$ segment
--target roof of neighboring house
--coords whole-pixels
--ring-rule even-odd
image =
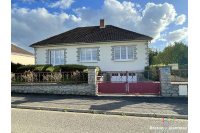
[[[28,55],[34,56],[35,55],[31,53],[15,45],[11,44],[11,53],[16,53]]]
[[[33,44],[32,43],[31,47],[38,46],[57,45],[59,45],[65,43],[69,44],[76,43],[85,43],[102,42],[119,41],[138,40],[150,40],[154,39],[148,36],[131,31],[114,26],[110,25],[106,25],[105,28],[100,28],[99,26],[85,27],[78,27],[74,29],[68,31],[51,37]]]

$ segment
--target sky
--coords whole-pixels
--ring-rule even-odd
[[[129,30],[143,34],[154,38],[149,46],[155,48],[161,52],[166,46],[175,44],[173,42],[182,42],[188,46],[188,0],[11,0],[11,43],[16,45],[24,49],[33,53],[33,48],[29,47],[32,44],[55,35],[65,32],[69,30],[77,27],[94,26],[99,26],[99,19],[105,19],[106,25],[112,25]]]

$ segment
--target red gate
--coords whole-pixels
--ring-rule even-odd
[[[104,71],[98,72],[97,80],[98,86],[98,93],[101,94],[144,94],[148,94],[159,95],[160,93],[159,71],[160,70],[144,70],[142,71]]]

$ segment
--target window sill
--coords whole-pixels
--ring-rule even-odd
[[[80,61],[80,63],[98,63],[98,61]]]
[[[128,59],[124,60],[113,60],[116,62],[123,62],[134,61],[134,59]]]

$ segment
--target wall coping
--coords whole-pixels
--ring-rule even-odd
[[[172,85],[188,85],[188,82],[171,82]]]
[[[160,68],[168,67],[172,68],[172,66],[167,66],[169,65],[165,66],[157,66]]]
[[[11,84],[11,86],[70,86],[77,85],[75,86],[81,85],[85,85],[85,86],[90,84],[86,83],[20,83],[18,84]]]

